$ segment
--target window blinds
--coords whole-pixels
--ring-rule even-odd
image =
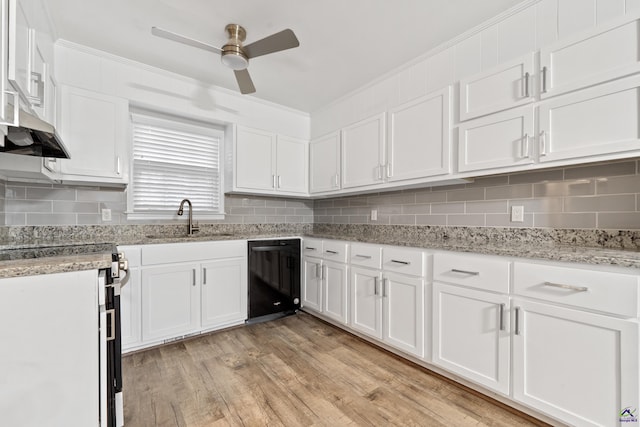
[[[176,211],[182,199],[189,198],[198,212],[222,213],[222,200],[220,164],[220,151],[224,133],[217,129],[204,127],[145,116],[133,113],[133,165],[131,199],[134,213],[156,213]]]

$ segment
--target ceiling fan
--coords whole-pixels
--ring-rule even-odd
[[[286,29],[244,46],[241,44],[246,38],[246,31],[242,26],[235,24],[228,24],[225,29],[229,36],[227,43],[220,48],[156,27],[152,27],[151,31],[153,35],[189,45],[195,47],[220,54],[222,63],[233,70],[242,95],[256,92],[255,87],[247,69],[250,59],[299,46],[299,41],[292,30]]]

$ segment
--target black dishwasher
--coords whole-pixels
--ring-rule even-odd
[[[281,316],[294,313],[300,308],[300,283],[301,279],[300,260],[300,239],[280,239],[278,240],[260,240],[248,242],[249,274],[249,321],[267,320]]]

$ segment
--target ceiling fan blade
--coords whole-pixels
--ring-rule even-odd
[[[247,69],[241,70],[234,70],[234,73],[241,92],[243,94],[248,94],[256,92],[256,90],[251,78]]]
[[[151,32],[153,35],[188,45],[216,53],[221,54],[222,50],[216,47],[175,33],[156,27],[152,27]]]
[[[264,55],[288,49],[297,47],[299,46],[299,42],[293,31],[289,29],[284,30],[242,47],[248,58],[253,58]]]

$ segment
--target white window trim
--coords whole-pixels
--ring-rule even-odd
[[[157,220],[170,221],[184,219],[184,216],[177,216],[178,205],[176,205],[174,213],[170,214],[166,211],[157,211],[137,212],[133,211],[134,202],[132,192],[134,175],[133,140],[133,122],[164,126],[174,129],[187,131],[196,128],[205,134],[215,135],[220,138],[219,155],[219,188],[220,212],[204,211],[198,211],[198,205],[194,206],[194,221],[205,220],[223,220],[225,216],[224,195],[224,183],[225,175],[224,171],[225,141],[226,135],[223,127],[215,124],[192,120],[188,118],[165,114],[161,112],[150,111],[144,110],[131,112],[130,130],[129,134],[130,140],[130,165],[129,184],[126,189],[127,197],[127,205],[125,213],[127,220]]]

